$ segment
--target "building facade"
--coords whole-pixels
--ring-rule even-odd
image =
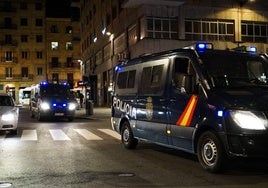
[[[268,52],[268,2],[259,0],[226,0],[222,1],[200,0],[150,0],[146,1],[138,0],[110,0],[106,1],[92,0],[80,0],[81,12],[81,37],[82,59],[85,64],[85,73],[89,78],[91,84],[92,94],[92,98],[97,105],[110,105],[111,102],[110,93],[112,85],[113,69],[120,61],[126,58],[134,58],[142,55],[181,47],[192,44],[197,41],[205,41],[212,42],[216,48],[224,49],[228,48],[230,49],[242,45],[253,45],[257,47],[260,52]]]
[[[23,1],[14,0],[10,1],[0,1],[0,53],[0,92],[9,92],[18,102],[18,89],[29,86],[45,78],[46,72],[46,61],[45,32],[45,4],[43,0],[29,1]]]
[[[72,87],[77,87],[77,82],[81,80],[81,68],[80,27],[79,20],[75,20],[70,18],[46,18],[46,1],[40,0],[26,0],[22,1],[16,0],[1,0],[0,3],[0,92],[6,92],[11,94],[18,103],[19,99],[19,89],[27,87],[45,80],[52,81],[60,81],[69,82]]]
[[[79,31],[79,24],[75,24],[71,22],[70,18],[46,18],[46,47],[47,51],[46,55],[47,61],[47,80],[58,82],[68,82],[71,88],[78,87],[78,82],[81,81],[81,60],[80,39],[80,35],[75,35],[75,31]]]

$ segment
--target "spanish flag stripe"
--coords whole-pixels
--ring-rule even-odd
[[[190,126],[190,124],[192,120],[193,115],[197,104],[197,96],[193,95],[192,95],[186,106],[186,107],[176,123],[176,125],[183,126]]]

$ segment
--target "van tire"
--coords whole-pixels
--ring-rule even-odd
[[[200,135],[200,136],[198,140],[197,147],[197,153],[198,159],[200,163],[204,169],[210,172],[215,173],[219,172],[221,170],[225,160],[225,155],[223,147],[219,139],[214,133],[210,131],[207,131]]]
[[[128,122],[126,121],[122,124],[121,135],[121,140],[125,148],[130,149],[135,149],[138,143],[138,140],[134,138],[133,133]]]

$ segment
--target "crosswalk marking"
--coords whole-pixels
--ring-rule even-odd
[[[87,140],[104,140],[102,138],[96,135],[85,129],[74,129],[74,131],[75,131],[82,136]]]
[[[104,140],[104,137],[101,137],[97,135],[96,130],[94,133],[89,130],[85,129],[81,128],[83,129],[75,128],[77,129],[69,129],[75,132],[82,137],[87,140],[92,140],[99,141]],[[37,131],[39,130],[33,129],[24,129],[26,130],[21,130],[21,135],[15,136],[18,140],[23,141],[38,141],[38,136]],[[48,129],[49,132],[52,139],[52,140],[57,141],[68,141],[72,139],[66,134],[71,133],[68,130],[67,133],[66,133],[61,129]],[[97,129],[97,131],[101,132],[118,140],[122,139],[121,138],[120,134],[110,129]],[[2,134],[0,136],[0,141],[3,141],[10,138],[14,137],[14,135],[10,135]]]
[[[58,129],[50,129],[49,131],[54,141],[55,140],[59,141],[64,140],[71,140],[62,130]]]
[[[119,135],[117,132],[116,132],[110,129],[97,129],[100,131],[106,134],[108,134],[108,135],[113,137],[119,140],[121,139],[120,133]]]
[[[37,131],[35,130],[23,130],[21,138],[21,140],[26,141],[27,140],[36,141],[37,139]]]

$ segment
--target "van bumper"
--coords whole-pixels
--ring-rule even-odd
[[[241,135],[227,135],[227,138],[228,152],[230,156],[238,156],[254,158],[268,158],[268,134],[266,133],[264,134],[251,134],[245,135],[247,134]]]

